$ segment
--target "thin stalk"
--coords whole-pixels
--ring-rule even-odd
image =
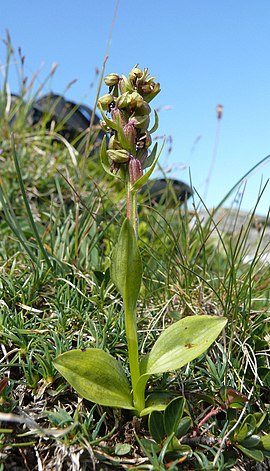
[[[125,325],[128,348],[129,363],[132,385],[134,406],[137,411],[141,411],[145,406],[145,400],[144,395],[138,398],[136,391],[136,386],[140,376],[140,372],[138,348],[137,321],[137,308],[131,309],[128,302],[124,300]],[[127,184],[126,214],[132,225],[137,239],[138,237],[138,225],[137,202],[137,192],[132,192],[130,181]]]
[[[139,358],[138,349],[137,322],[136,324],[136,308],[132,311],[129,306],[129,303],[124,301],[125,324],[128,349],[129,364],[131,379],[133,394],[133,400],[135,409],[140,412],[145,406],[144,396],[138,397],[136,390],[136,386],[140,376]]]
[[[137,192],[131,191],[131,184],[129,181],[127,184],[127,188],[126,209],[126,216],[130,221],[133,227],[135,232],[136,238],[138,238],[138,223],[137,202]]]

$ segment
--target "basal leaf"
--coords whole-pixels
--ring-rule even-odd
[[[256,461],[257,462],[262,463],[264,459],[264,455],[263,455],[262,451],[261,451],[257,449],[250,449],[243,447],[245,446],[237,445],[237,448],[243,453],[250,458]]]
[[[266,451],[270,452],[270,434],[266,435],[263,435],[260,440],[260,442],[258,448],[259,448]]]
[[[84,350],[71,350],[57,357],[54,361],[54,366],[79,394],[83,397],[93,402],[104,406],[117,407],[128,409],[133,409],[130,387],[128,380],[121,365],[116,359],[106,352],[100,349],[92,348]]]
[[[218,336],[226,324],[227,319],[217,316],[211,316],[203,315],[199,316],[186,317],[175,323],[166,329],[160,336],[153,347],[148,358],[146,370],[147,375],[171,371],[180,368],[189,362],[193,360],[206,351]]]
[[[175,433],[178,428],[181,418],[182,418],[185,404],[185,400],[184,398],[180,396],[181,397],[174,398],[167,406],[164,413],[164,424],[165,430],[167,435],[169,435],[173,432]]]
[[[124,301],[133,312],[135,309],[141,285],[142,275],[142,261],[133,227],[130,221],[126,218],[122,226],[117,243],[113,253],[111,271],[111,275],[112,279],[122,296]]]
[[[160,411],[155,410],[149,415],[148,426],[149,430],[154,440],[159,444],[161,444],[164,439],[166,435],[165,429],[164,428],[163,413]]]

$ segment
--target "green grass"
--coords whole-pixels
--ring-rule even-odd
[[[192,443],[193,455],[190,459],[168,463],[165,453],[156,462],[151,453],[146,456],[142,440],[150,437],[146,420],[132,418],[127,412],[100,407],[80,398],[55,370],[52,361],[58,355],[72,348],[98,347],[108,351],[127,365],[127,351],[121,299],[109,278],[111,252],[122,221],[123,200],[121,190],[103,173],[97,155],[88,159],[76,152],[42,124],[33,129],[27,123],[27,110],[34,95],[34,86],[25,96],[12,134],[8,123],[19,105],[7,109],[6,92],[7,81],[4,80],[0,95],[0,235],[0,338],[1,342],[0,415],[0,469],[11,469],[14,462],[22,469],[38,469],[38,462],[51,469],[69,469],[80,458],[81,469],[219,469],[227,469],[234,462],[234,469],[254,469],[255,464],[233,447],[221,448],[223,438],[229,436],[233,421],[250,414],[267,413],[262,433],[269,433],[269,398],[270,376],[269,327],[270,265],[261,263],[263,230],[258,237],[258,249],[252,263],[245,262],[253,214],[241,232],[230,236],[213,224],[211,213],[205,223],[201,222],[198,209],[189,212],[188,207],[140,204],[139,242],[145,267],[138,311],[139,348],[146,353],[165,326],[184,316],[206,314],[224,315],[229,319],[227,329],[209,351],[180,371],[161,375],[149,381],[149,392],[155,387],[161,394],[169,392],[170,396],[184,395],[195,427],[210,410],[219,403],[222,387],[229,386],[246,397],[248,401],[236,412],[230,408],[204,422],[198,435],[207,439]]]

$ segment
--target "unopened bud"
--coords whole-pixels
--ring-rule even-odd
[[[120,79],[119,75],[115,73],[110,73],[112,74],[108,74],[104,79],[105,84],[108,86],[113,86],[118,84]]]
[[[146,102],[150,102],[160,91],[161,90],[160,85],[161,84],[152,82],[150,87],[146,86],[146,91],[143,91],[142,89],[142,93]],[[150,91],[148,91],[149,89],[150,88]]]
[[[101,96],[98,101],[99,104],[103,110],[107,110],[110,104],[112,104],[114,100],[114,98],[113,96],[109,94],[104,94],[106,95]]]
[[[149,115],[151,112],[151,108],[147,102],[143,101],[139,108],[139,110],[138,110],[140,115]]]
[[[140,78],[144,75],[143,74],[142,70],[137,67],[137,64],[131,71],[129,74],[129,76],[130,80],[134,81],[135,80],[138,78]]]
[[[129,170],[130,180],[131,184],[134,184],[143,174],[142,168],[140,160],[139,160],[135,158],[131,158],[129,162]]]
[[[130,149],[134,149],[135,151],[136,135],[135,122],[134,118],[131,118],[127,124],[123,126],[123,131],[128,142],[130,146]]]
[[[110,137],[108,145],[108,149],[111,150],[116,150],[121,148],[121,146],[119,142],[115,137],[115,135],[114,135]]]
[[[122,93],[116,101],[116,106],[119,108],[126,108],[130,103],[130,93],[128,92],[124,92],[126,93]]]
[[[133,88],[131,84],[129,79],[124,75],[122,75],[122,79],[121,77],[119,81],[119,86],[121,94],[125,94],[123,93],[127,92],[131,93],[133,90]]]
[[[115,150],[110,150],[110,149],[106,151],[108,156],[114,163],[118,163],[119,164],[128,162],[130,159],[130,153],[123,149]]]
[[[138,92],[135,91],[130,94],[129,95],[129,106],[132,108],[138,108],[142,106],[144,101],[143,98]]]
[[[111,115],[112,119],[116,124],[118,121],[119,118],[122,127],[127,124],[127,122],[121,110],[116,107],[113,110],[112,108]]]

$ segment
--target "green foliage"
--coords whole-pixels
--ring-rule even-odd
[[[133,313],[136,308],[137,301],[141,285],[142,275],[142,263],[141,256],[139,251],[133,226],[131,225],[130,220],[126,218],[122,226],[117,242],[116,246],[113,252],[112,261],[111,277],[122,296],[125,304],[130,313]]]
[[[126,408],[127,409],[133,409],[129,385],[128,381],[124,372],[119,363],[113,357],[102,349],[73,350],[65,353],[58,357],[54,361],[54,365],[57,369],[77,391],[80,395],[93,402],[105,406]]]
[[[0,88],[0,175],[0,330],[1,352],[0,407],[1,421],[0,439],[1,449],[0,466],[5,467],[11,462],[19,468],[38,466],[40,462],[53,469],[63,465],[70,469],[78,459],[81,466],[165,470],[189,469],[216,470],[255,466],[255,461],[269,461],[269,283],[270,267],[263,260],[267,221],[263,222],[251,264],[246,262],[249,246],[249,233],[253,225],[256,206],[240,233],[229,235],[214,220],[214,214],[207,213],[203,222],[195,201],[193,211],[179,205],[169,185],[161,204],[151,203],[138,195],[139,206],[138,245],[144,266],[136,313],[139,354],[141,358],[139,376],[143,376],[142,392],[146,397],[144,411],[151,416],[152,440],[149,436],[145,418],[130,419],[134,414],[133,408],[120,410],[91,403],[96,385],[87,383],[87,399],[82,399],[59,373],[53,361],[71,353],[104,352],[109,365],[104,374],[116,381],[111,366],[115,366],[121,391],[119,400],[133,406],[128,399],[133,391],[128,371],[129,364],[128,343],[125,336],[125,315],[121,298],[110,278],[111,254],[115,247],[122,221],[124,192],[121,180],[112,182],[95,156],[86,159],[57,134],[63,124],[57,122],[55,130],[46,128],[46,119],[31,128],[27,118],[33,100],[42,92],[43,84],[29,83],[23,75],[22,58],[14,58],[14,50],[8,49],[7,64]],[[195,313],[197,320],[206,315],[222,323],[222,316],[228,320],[226,331],[212,347],[187,364],[183,362],[181,353],[168,358],[172,371],[145,374],[150,352],[161,352],[160,339],[164,340],[175,324],[184,325]],[[10,101],[7,77],[10,60],[17,69],[22,97],[15,102]],[[233,216],[238,221],[239,208],[226,210],[224,218]],[[150,167],[158,154],[150,151],[144,168]],[[177,446],[190,447],[189,454],[178,453]],[[71,373],[76,374],[84,365],[78,362]],[[127,174],[121,170],[115,174],[125,180]],[[160,360],[156,354],[150,360],[154,366]],[[178,396],[185,396],[185,405],[182,413],[183,402]],[[137,192],[136,181],[130,191]],[[175,204],[167,205],[169,198]]]

